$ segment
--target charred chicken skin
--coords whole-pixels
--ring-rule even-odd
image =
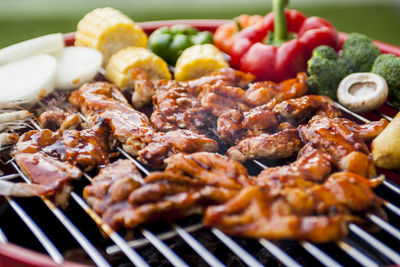
[[[303,125],[299,127],[299,133],[301,138],[304,143],[309,143],[316,148],[331,154],[337,167],[342,170],[357,173],[365,177],[372,177],[376,176],[376,172],[374,164],[372,161],[369,150],[364,141],[363,137],[371,138],[372,136],[377,135],[385,128],[386,123],[376,123],[376,122],[362,126],[356,126],[345,119],[339,118],[331,119],[327,117],[315,116],[309,121],[307,125]]]
[[[153,98],[153,112],[150,119],[152,124],[157,131],[167,131],[179,129],[187,129],[201,131],[205,130],[211,126],[209,117],[210,115],[201,105],[200,100],[188,92],[189,88],[183,84],[174,81],[162,80],[155,83],[156,92]]]
[[[334,106],[334,102],[328,97],[320,95],[307,95],[302,97],[286,100],[277,104],[273,109],[273,111],[276,115],[280,122],[288,122],[295,126],[297,126],[311,118],[312,116],[317,115],[325,116],[331,118],[335,118],[341,116],[341,112]]]
[[[246,137],[254,136],[264,132],[267,132],[276,130],[279,124],[279,123],[275,115],[271,110],[274,103],[270,102],[270,103],[252,109],[244,112],[239,109],[232,109],[224,113],[218,117],[217,124],[217,134],[219,139],[223,142],[227,144],[232,144]]]
[[[287,158],[293,156],[300,150],[303,145],[298,133],[297,129],[285,129],[285,130],[272,134],[267,133],[263,133],[253,137],[249,137],[242,140],[236,145],[229,148],[226,154],[231,158],[241,162],[251,159],[266,158],[272,159]]]
[[[165,167],[164,160],[169,157],[180,152],[191,153],[200,151],[217,152],[218,150],[218,143],[204,135],[193,132],[193,131],[178,129],[178,130],[167,132],[159,132],[154,135],[152,141],[145,147],[139,151],[139,160],[144,163],[156,169],[161,169]]]
[[[202,213],[208,205],[224,203],[238,193],[241,188],[252,183],[248,178],[246,169],[241,165],[226,157],[212,153],[200,152],[189,155],[177,154],[167,160],[168,166],[164,172],[152,172],[143,181],[132,163],[126,160],[120,160],[101,170],[98,176],[94,178],[91,185],[84,188],[84,197],[104,219],[109,224],[116,229],[122,226],[131,228],[143,223],[156,220],[170,220],[183,217],[195,213]]]
[[[206,226],[216,227],[229,234],[248,237],[274,239],[294,239],[307,240],[317,243],[327,242],[340,239],[347,235],[347,222],[354,222],[361,223],[362,219],[351,214],[351,212],[363,212],[374,211],[379,207],[381,202],[379,198],[375,196],[371,189],[381,183],[383,179],[367,179],[353,173],[344,172],[331,174],[322,185],[314,184],[305,190],[300,190],[296,187],[286,187],[278,193],[270,191],[268,187],[246,187],[238,194],[223,205],[209,207],[205,212],[204,222]]]
[[[297,98],[302,96],[307,93],[307,89],[306,81],[307,77],[306,73],[298,73],[296,78],[286,80],[279,83],[275,83],[270,81],[266,81],[258,82],[251,84],[246,91],[246,95],[248,103],[254,106],[259,106],[267,103],[274,99],[278,102],[281,102],[285,100]]]
[[[108,125],[103,121],[99,121],[93,128],[80,131],[74,130],[59,130],[55,132],[45,129],[41,131],[33,130],[23,134],[14,148],[13,155],[17,163],[26,175],[30,178],[33,183],[42,185],[47,187],[54,191],[57,203],[65,207],[67,204],[68,195],[71,189],[70,182],[80,178],[82,174],[81,170],[77,166],[85,170],[89,170],[98,167],[109,165],[108,150]]]
[[[307,188],[315,182],[323,182],[326,177],[332,172],[334,160],[331,155],[321,150],[315,149],[311,145],[307,145],[301,149],[296,160],[290,164],[277,167],[268,168],[262,171],[256,178],[257,184],[263,187],[267,187],[271,190],[279,191],[285,186],[290,185],[290,186],[304,189]]]
[[[204,150],[213,152],[218,150],[218,146],[215,141],[203,135],[187,130],[177,130],[166,133],[155,132],[145,114],[139,112],[132,108],[119,90],[111,84],[103,82],[84,84],[79,90],[73,92],[70,98],[71,103],[81,108],[82,112],[89,118],[89,123],[95,118],[101,118],[109,122],[113,136],[122,143],[124,150],[133,155],[138,156],[141,161],[156,169],[164,167],[163,160],[175,153],[182,152],[191,153]]]
[[[42,128],[49,129],[55,131],[59,129],[65,130],[71,130],[77,128],[82,122],[78,114],[65,111],[57,107],[53,107],[40,114],[39,118],[39,122]]]

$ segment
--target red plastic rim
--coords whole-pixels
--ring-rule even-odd
[[[51,258],[47,256],[21,247],[10,243],[4,245],[0,245],[0,266],[26,267],[61,266],[54,263]],[[163,26],[168,26],[182,23],[191,25],[201,30],[207,30],[213,32],[219,26],[230,21],[231,20],[166,20],[162,21],[151,21],[138,23],[147,34],[149,34],[156,29]],[[373,41],[381,51],[383,53],[391,53],[400,57],[400,48],[380,41]],[[64,34],[65,45],[72,46],[74,43],[74,38],[75,32]],[[84,265],[68,262],[61,265],[64,266],[77,267]],[[344,33],[340,33],[339,37],[342,45],[348,34]],[[394,112],[392,109],[386,112],[389,114]],[[400,176],[399,179],[393,179],[398,183],[400,183]]]

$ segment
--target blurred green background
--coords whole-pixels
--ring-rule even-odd
[[[78,21],[88,12],[97,7],[111,6],[120,10],[137,22],[153,20],[198,18],[209,19],[230,19],[243,13],[263,15],[270,11],[271,2],[267,0],[148,0],[107,0],[66,0],[0,0],[0,48],[23,40],[50,33],[75,31]],[[368,35],[372,38],[400,46],[400,0],[290,0],[290,7],[300,10],[308,16],[318,15],[331,21],[339,31],[348,32],[360,32]]]

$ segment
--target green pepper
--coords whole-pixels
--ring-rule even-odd
[[[163,27],[158,29],[151,34],[149,38],[148,45],[151,50],[156,54],[165,60],[169,65],[175,65],[176,62],[181,53],[187,48],[197,44],[213,43],[212,33],[208,31],[199,31],[195,28],[189,25],[181,24],[177,24],[170,27]]]

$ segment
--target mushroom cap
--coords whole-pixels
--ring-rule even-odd
[[[337,93],[337,97],[340,103],[347,108],[353,111],[358,113],[362,113],[373,110],[377,108],[383,104],[387,98],[388,94],[388,86],[386,80],[382,76],[372,73],[352,73],[344,78],[340,83],[338,89]]]

